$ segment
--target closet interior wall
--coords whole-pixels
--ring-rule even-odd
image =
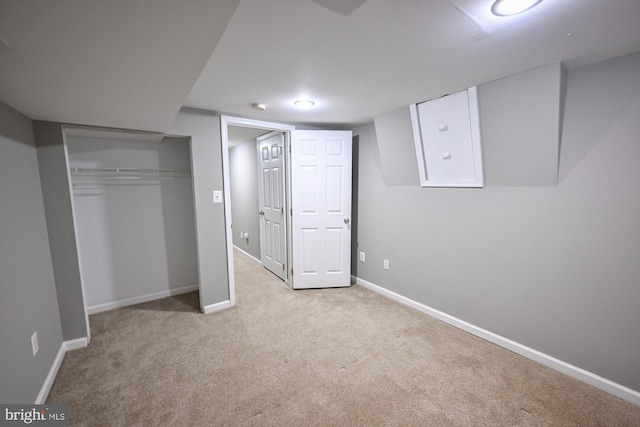
[[[188,138],[153,135],[101,132],[73,132],[66,135],[70,173],[73,190],[74,210],[87,309],[89,314],[198,289],[197,253],[192,180],[191,176],[190,142]]]

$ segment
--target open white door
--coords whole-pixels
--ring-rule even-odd
[[[351,236],[351,192],[352,170],[352,131],[300,131],[296,130],[291,132],[291,192],[292,220],[291,224],[292,240],[292,285],[294,289],[338,287],[350,286],[351,274],[350,256]]]
[[[285,217],[284,210],[285,193],[284,188],[284,136],[282,132],[268,134],[258,138],[258,161],[259,173],[258,177],[259,219],[261,255],[261,261],[263,266],[282,279],[285,280],[286,250]]]

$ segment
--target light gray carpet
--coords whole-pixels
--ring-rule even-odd
[[[90,319],[93,339],[89,347],[67,353],[47,403],[70,403],[71,425],[104,426],[115,425],[236,426],[247,425],[308,426],[640,426],[640,408],[380,296],[360,286],[341,289],[293,291],[251,260],[236,254],[237,306],[212,315],[199,314],[197,292],[94,315]]]

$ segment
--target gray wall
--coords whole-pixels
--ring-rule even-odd
[[[258,196],[257,155],[256,140],[250,140],[229,150],[231,202],[233,233],[233,244],[254,257],[260,260],[260,243],[258,207]],[[249,239],[240,238],[240,232],[245,232],[249,234]]]
[[[59,314],[52,263],[49,247],[32,124],[31,120],[0,102],[0,344],[0,403],[34,403],[63,341]],[[34,358],[29,337],[37,330],[39,341],[39,352]]]
[[[640,392],[640,309],[640,220],[640,141],[640,55],[634,55],[568,72],[560,156],[558,185],[510,186],[488,181],[485,189],[452,189],[385,186],[381,172],[373,124],[353,130],[359,136],[358,249],[367,253],[367,263],[357,263],[358,277]],[[500,152],[522,138],[531,141],[525,129],[513,129],[508,136],[483,137],[487,177],[491,176],[491,165],[501,163]],[[481,106],[509,111],[512,105],[490,105],[492,100],[480,98]],[[540,120],[554,120],[555,115],[540,110]],[[390,271],[382,269],[382,258],[390,259]]]
[[[193,177],[197,240],[201,306],[204,307],[229,300],[229,277],[227,265],[225,212],[223,203],[217,204],[212,203],[212,190],[223,190],[222,156],[221,145],[220,116],[212,112],[189,108],[182,108],[168,131],[170,134],[191,136],[192,171]]]
[[[78,177],[72,179],[74,183],[74,209],[80,249],[86,302],[88,309],[103,305],[196,285],[198,281],[193,194],[191,178],[113,180]],[[104,168],[191,169],[189,138],[165,138],[161,141],[140,138],[134,133],[121,133],[118,138],[77,136],[68,134],[66,138],[70,167]]]
[[[564,69],[559,63],[546,66],[512,76],[480,86],[478,91],[481,122],[481,138],[488,141],[483,148],[485,181],[489,185],[540,186],[556,186],[558,178],[559,142],[561,135],[561,109],[563,97]]]
[[[383,177],[386,185],[420,185],[420,181],[417,164],[414,138],[409,106],[405,106],[376,116],[374,122],[378,143],[378,147],[380,154]]]
[[[71,194],[67,169],[68,167],[63,140],[62,124],[36,121],[34,127],[37,149],[38,162],[51,254],[52,259],[64,341],[88,337],[89,334],[84,306],[82,287],[73,219]]]

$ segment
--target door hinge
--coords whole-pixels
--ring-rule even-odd
[[[291,145],[289,145],[289,153],[291,153],[292,152]]]
[[[284,214],[284,209],[285,208],[281,207],[281,214]]]
[[[294,271],[292,267],[291,272],[292,277],[294,272]]]
[[[292,213],[292,207],[290,210],[290,216],[294,215]]]
[[[286,265],[282,264],[282,269],[285,270],[285,266]]]

